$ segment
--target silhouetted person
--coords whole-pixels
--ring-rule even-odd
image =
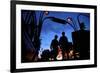
[[[59,40],[59,44],[61,49],[62,49],[63,59],[64,59],[65,54],[68,50],[68,40],[66,36],[65,37],[65,32],[62,32],[62,35]]]
[[[57,39],[58,37],[56,34],[55,36],[51,43],[50,47],[53,53],[53,57],[55,61],[58,53],[58,47],[59,43]]]

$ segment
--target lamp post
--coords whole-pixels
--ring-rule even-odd
[[[75,24],[73,20],[68,18],[67,21],[59,18],[53,17],[45,17],[43,20],[44,23],[44,20],[49,19],[54,22],[59,23],[64,25],[69,24],[73,29],[75,32],[77,30],[75,26]],[[71,22],[72,20],[73,24],[69,22]]]
[[[43,22],[44,14],[47,15],[50,13],[47,11],[43,11],[40,13],[39,20],[37,20],[37,24],[35,29],[34,42],[34,46],[36,50],[35,56],[37,57],[38,55],[38,50],[39,52],[41,42],[40,41],[40,35]]]
[[[38,35],[37,35],[39,38],[41,31],[42,25],[43,23],[44,15],[48,15],[50,13],[48,11],[44,11],[40,13],[39,22],[38,20],[37,27],[37,31]]]

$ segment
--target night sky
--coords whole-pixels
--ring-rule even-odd
[[[41,41],[41,48],[46,49],[50,49],[50,44],[52,40],[53,40],[55,35],[58,35],[58,41],[61,36],[61,34],[64,30],[66,36],[67,36],[69,42],[72,42],[72,37],[71,33],[74,31],[72,27],[68,24],[65,25],[51,21],[50,19],[46,19],[43,23],[40,37]],[[65,20],[67,20],[68,16],[69,17],[73,18],[74,21],[77,26],[77,30],[79,30],[78,21],[77,20],[77,16],[81,13],[73,12],[61,12],[49,11],[48,15],[46,15],[44,14],[43,18],[51,16]],[[89,17],[84,16],[80,16],[80,21],[85,23],[86,29],[86,30],[90,30],[90,14],[88,13],[82,13],[80,14],[86,15]],[[37,21],[38,21],[40,13],[42,12],[40,11],[36,11],[36,17]]]

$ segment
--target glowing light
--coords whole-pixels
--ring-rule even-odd
[[[58,54],[56,58],[58,60],[62,60],[63,59],[62,52],[62,51],[58,45]]]
[[[74,54],[74,50],[70,50],[69,53],[69,59],[74,59],[75,55]]]
[[[50,13],[47,11],[45,11],[45,15],[48,15]]]
[[[72,22],[72,18],[70,17],[68,17],[67,20],[69,23]]]

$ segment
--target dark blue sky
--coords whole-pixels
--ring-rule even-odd
[[[74,30],[73,29],[69,24],[63,25],[59,23],[54,22],[48,19],[46,19],[43,24],[42,27],[40,38],[41,40],[41,48],[48,49],[50,48],[50,44],[55,35],[58,35],[58,41],[60,37],[62,32],[64,31],[67,37],[68,37],[68,41],[71,42],[72,42],[72,35],[71,34]],[[51,16],[62,19],[67,20],[67,17],[72,17],[74,20],[77,26],[78,31],[79,29],[78,22],[77,21],[77,17],[80,13],[72,12],[61,12],[49,11],[49,14],[48,15],[44,15],[44,18],[50,16]],[[90,29],[90,14],[88,13],[81,13],[83,14],[89,16],[89,17],[84,16],[80,16],[80,21],[85,23],[86,29],[87,30],[89,30]],[[41,11],[36,11],[36,15],[37,21],[39,18],[39,14],[40,16]]]

